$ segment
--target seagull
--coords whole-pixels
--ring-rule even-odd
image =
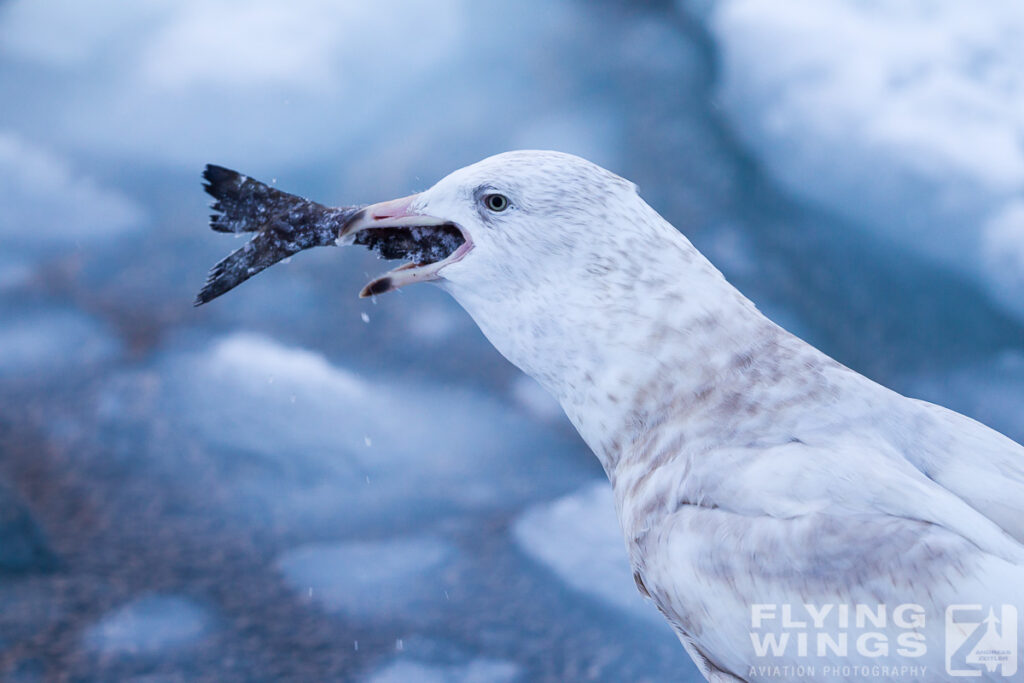
[[[996,431],[948,409],[898,394],[849,369],[767,319],[681,233],[640,198],[636,185],[582,158],[546,150],[503,153],[455,171],[424,192],[346,212],[336,243],[366,245],[384,257],[406,262],[366,284],[361,296],[377,296],[416,282],[434,282],[456,299],[500,353],[553,394],[610,479],[636,587],[659,609],[708,681],[900,679],[930,681],[962,676],[998,681],[1019,673],[1017,614],[1024,605],[1024,448]]]

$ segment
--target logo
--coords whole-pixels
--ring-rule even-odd
[[[977,604],[950,605],[946,610],[946,642],[945,657],[946,673],[956,677],[981,677],[983,671],[1009,676],[1016,674],[1018,657],[1018,612],[1014,605],[1002,605],[999,610]]]
[[[821,677],[829,680],[863,678],[870,680],[925,680],[927,668],[920,658],[928,653],[925,640],[926,612],[923,606],[911,603],[888,606],[884,604],[763,604],[752,604],[749,636],[754,658],[748,669],[749,677],[762,679],[803,680]]]

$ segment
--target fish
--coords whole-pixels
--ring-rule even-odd
[[[203,286],[194,300],[194,306],[201,306],[226,293],[267,268],[297,253],[316,247],[335,246],[341,229],[361,210],[361,206],[328,207],[300,196],[284,192],[236,171],[209,163],[203,173],[205,191],[214,198],[210,226],[214,231],[226,233],[256,233],[251,239],[212,267]]]

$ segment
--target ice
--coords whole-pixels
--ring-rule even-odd
[[[411,379],[369,378],[333,365],[318,353],[280,344],[264,336],[236,333],[210,341],[204,350],[169,354],[157,363],[156,372],[163,378],[151,409],[172,417],[176,438],[198,439],[208,450],[231,452],[234,456],[210,463],[225,481],[220,494],[232,515],[283,515],[285,519],[328,522],[336,529],[362,527],[360,520],[422,519],[459,510],[499,509],[568,490],[590,470],[591,456],[579,457],[581,445],[541,426],[487,396],[464,389],[419,385]],[[111,383],[100,402],[100,415],[112,425],[125,424],[139,407],[138,392],[147,392],[147,375],[127,375]],[[174,460],[154,451],[150,465],[159,469],[175,465]],[[170,441],[160,448],[185,448]]]
[[[184,596],[157,594],[151,594],[139,598],[107,614],[85,632],[83,640],[88,649],[107,655],[154,655],[187,647],[196,643],[212,631],[212,617],[207,609],[196,602]]]
[[[289,89],[316,90],[328,83],[346,95],[355,95],[354,90],[395,62],[385,53],[376,60],[361,59],[372,45],[371,37],[385,34],[419,56],[406,78],[410,79],[437,64],[450,50],[447,44],[458,40],[460,24],[455,3],[449,0],[418,6],[394,0],[387,0],[371,9],[359,3],[335,3],[324,0],[300,0],[285,8],[273,2],[252,2],[242,6],[193,1],[180,3],[167,23],[160,27],[142,53],[137,77],[146,83],[173,90],[205,85],[238,89],[283,86]],[[343,40],[338,40],[337,26],[359,27]],[[217,27],[232,25],[238,31],[224,32]],[[217,61],[223,68],[209,69],[210,59]],[[345,70],[356,63],[364,67],[360,70]],[[415,30],[428,25],[432,32]],[[365,65],[374,65],[368,74]]]
[[[497,660],[478,659],[463,665],[439,665],[410,659],[400,658],[384,667],[365,679],[366,683],[405,683],[413,681],[420,683],[509,683],[521,679],[520,671],[514,663]]]
[[[80,247],[87,242],[122,234],[141,225],[145,219],[145,212],[137,203],[118,191],[104,187],[60,156],[25,139],[15,132],[0,127],[0,207],[0,234],[6,250],[16,249],[38,255],[50,250],[66,251]]]
[[[71,68],[86,63],[95,63],[114,41],[125,38],[125,32],[135,29],[139,24],[153,19],[168,2],[139,4],[127,3],[100,5],[88,8],[72,0],[49,0],[40,3],[21,0],[6,4],[0,30],[0,51],[9,57],[57,68]]]
[[[1024,283],[1013,269],[1024,247],[1020,228],[999,228],[1024,181],[1024,49],[1024,15],[1017,0],[998,0],[981,4],[954,1],[893,3],[846,0],[801,0],[781,6],[770,0],[724,0],[715,4],[680,2],[706,18],[722,56],[719,101],[736,130],[791,193],[825,207],[880,235],[979,280],[1008,310],[1024,317]]]
[[[65,308],[45,310],[22,310],[3,317],[0,326],[0,379],[53,377],[63,373],[78,371],[110,359],[120,351],[120,343],[102,323],[81,312]]]
[[[128,156],[140,155],[193,166],[212,153],[238,162],[274,159],[283,165],[340,150],[346,139],[358,140],[385,121],[402,127],[403,111],[422,110],[427,96],[447,109],[446,124],[455,132],[476,115],[466,100],[498,75],[489,67],[503,62],[502,57],[481,59],[482,54],[515,56],[514,41],[528,29],[522,11],[477,11],[461,0],[445,0],[424,4],[393,0],[372,4],[307,0],[290,3],[287,9],[269,0],[248,3],[158,2],[144,8],[124,8],[120,17],[113,11],[83,12],[77,4],[63,1],[48,3],[49,11],[41,11],[36,3],[23,0],[10,4],[0,25],[0,43],[9,58],[38,65],[59,76],[87,78],[99,88],[65,89],[60,106],[44,112],[53,136],[86,142],[95,149]],[[548,10],[536,13],[535,31],[564,31],[572,13]],[[509,98],[483,99],[489,113],[508,120]],[[479,80],[447,77],[455,69],[478,70]],[[393,49],[380,50],[382,35]],[[185,122],[188,135],[173,134]],[[418,98],[418,107],[408,108],[409,97]],[[415,141],[408,137],[403,144],[410,152]],[[517,56],[522,71],[530,62]],[[258,151],[249,143],[261,138]]]
[[[527,554],[553,571],[563,581],[573,588],[635,616],[664,626],[664,620],[652,604],[641,598],[632,576],[621,531],[615,515],[615,504],[610,485],[602,480],[586,486],[574,493],[553,502],[534,506],[516,521],[513,531],[516,540]]]
[[[292,590],[330,611],[338,611],[361,618],[382,618],[417,614],[427,605],[446,602],[444,568],[456,559],[458,551],[447,542],[436,537],[413,537],[371,541],[307,545],[286,552],[276,563]]]
[[[199,310],[189,305],[209,266],[242,242],[209,232],[199,174],[204,163],[222,163],[328,204],[380,201],[424,189],[455,168],[513,147],[548,147],[584,154],[637,183],[643,197],[680,229],[771,317],[874,379],[969,412],[1018,437],[1024,326],[983,300],[981,282],[1010,309],[1021,302],[1020,138],[1001,104],[1018,102],[1021,68],[1003,69],[1006,45],[1016,46],[1019,21],[1006,13],[998,37],[990,19],[1010,6],[1005,0],[979,5],[859,2],[756,3],[752,0],[681,1],[708,23],[710,38],[671,2],[501,0],[361,3],[179,0],[90,4],[69,0],[8,0],[0,7],[0,347],[0,405],[5,483],[29,505],[62,563],[59,570],[0,582],[0,675],[108,681],[175,674],[185,658],[192,678],[344,680],[367,676],[464,678],[477,669],[529,680],[698,680],[672,632],[635,591],[608,492],[595,483],[601,469],[547,393],[504,361],[444,291],[420,285],[366,303],[355,294],[382,266],[361,249],[311,249]],[[151,592],[204,609],[215,636],[139,659],[79,650],[98,618]],[[375,587],[353,556],[394,570]],[[375,611],[353,586],[381,596],[389,610]],[[427,630],[454,650],[416,647]]]

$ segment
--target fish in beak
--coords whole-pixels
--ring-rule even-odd
[[[419,214],[412,208],[418,195],[364,207],[328,207],[298,196],[286,193],[235,171],[209,164],[204,171],[205,189],[214,199],[210,227],[218,232],[253,233],[252,239],[213,267],[195,301],[198,306],[213,300],[270,266],[302,251],[315,247],[355,244],[366,246],[384,259],[404,259],[406,264],[373,280],[360,293],[361,298],[381,294],[411,283],[437,279],[439,269],[462,258],[473,246],[468,234],[452,222]]]
[[[366,246],[380,257],[389,260],[402,259],[406,263],[376,278],[366,285],[360,293],[361,297],[375,296],[397,289],[408,284],[439,279],[440,269],[462,259],[472,248],[473,244],[469,235],[456,224],[448,220],[419,213],[415,208],[419,194],[367,206],[349,219],[339,233],[338,243],[342,245],[353,244]]]

